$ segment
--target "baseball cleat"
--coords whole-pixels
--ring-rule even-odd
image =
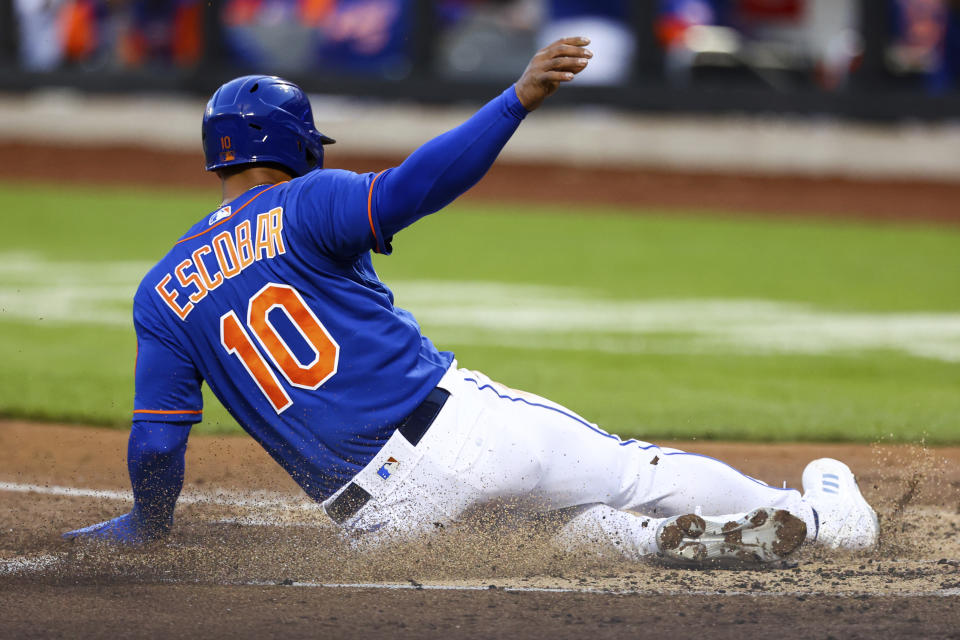
[[[803,521],[787,511],[770,508],[759,508],[744,515],[707,517],[694,514],[682,515],[666,519],[659,527],[656,536],[659,557],[672,564],[695,566],[763,565],[779,561],[793,552],[805,541],[807,527]]]
[[[814,510],[818,526],[813,540],[830,548],[839,549],[865,549],[873,547],[879,539],[879,523],[876,513],[863,497],[853,474],[847,465],[835,459],[823,458],[810,462],[803,472],[802,481],[804,491],[803,498]]]

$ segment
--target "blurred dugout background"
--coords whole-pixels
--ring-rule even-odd
[[[246,72],[266,72],[287,75],[314,93],[409,99],[431,102],[480,101],[519,75],[533,51],[559,36],[584,33],[593,37],[597,58],[572,91],[561,92],[558,102],[587,102],[641,111],[754,113],[771,112],[829,114],[865,120],[948,119],[960,114],[960,1],[948,0],[220,0],[3,0],[0,16],[0,91],[14,92],[51,86],[113,92],[155,90],[204,95],[225,79]]]

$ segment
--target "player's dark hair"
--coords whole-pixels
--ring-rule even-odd
[[[292,178],[297,176],[287,166],[274,162],[253,162],[249,163],[237,164],[219,168],[214,170],[218,176],[222,179],[228,178],[255,167],[263,167],[278,170],[285,173]]]

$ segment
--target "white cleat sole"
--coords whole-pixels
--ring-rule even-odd
[[[669,563],[686,566],[754,566],[774,563],[788,556],[801,546],[806,536],[806,525],[801,519],[784,510],[769,508],[760,508],[739,517],[708,517],[692,514],[678,516],[665,520],[657,531],[656,537],[659,558]]]

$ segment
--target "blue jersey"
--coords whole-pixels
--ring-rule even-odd
[[[440,209],[481,177],[525,114],[511,87],[462,126],[424,145],[400,166],[376,175],[321,169],[283,183],[256,187],[196,223],[143,279],[133,302],[138,344],[134,421],[190,425],[202,419],[201,385],[204,380],[236,420],[315,499],[321,500],[346,483],[376,454],[401,421],[427,396],[453,361],[453,353],[439,351],[423,334],[411,314],[394,306],[393,295],[373,270],[369,251],[389,253],[393,234],[423,215]]]
[[[367,201],[373,176],[323,169],[285,183],[255,188],[195,225],[147,275],[136,294],[134,312],[139,352],[137,372],[135,415],[197,422],[202,414],[200,384],[203,379],[240,424],[314,497],[327,495],[352,477],[382,446],[397,423],[423,400],[452,362],[453,354],[437,352],[410,314],[394,306],[392,293],[379,281],[369,258],[377,237],[367,215]]]

